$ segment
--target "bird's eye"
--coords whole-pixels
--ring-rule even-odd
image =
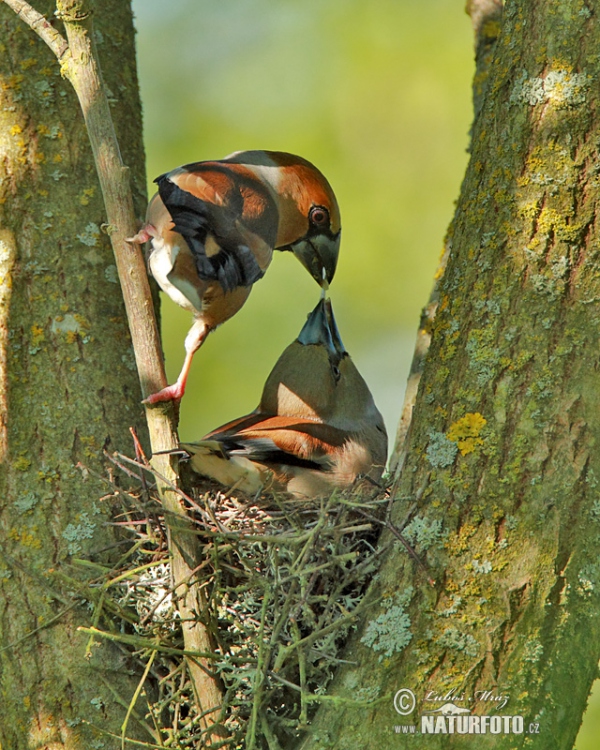
[[[319,206],[313,206],[309,213],[309,220],[314,226],[321,227],[327,226],[329,223],[329,213],[327,209],[323,207]]]
[[[332,373],[336,382],[338,382],[341,376],[340,370],[339,370],[337,366],[332,366]]]

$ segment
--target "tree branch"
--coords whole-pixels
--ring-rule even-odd
[[[434,323],[439,301],[439,285],[444,274],[450,251],[450,244],[447,240],[434,277],[434,285],[427,305],[423,308],[405,393],[403,407],[389,464],[389,471],[394,480],[394,490],[399,479],[406,459],[414,407],[431,340],[431,329]]]
[[[466,11],[471,18],[474,34],[476,71],[473,80],[473,100],[475,113],[477,117],[482,104],[487,83],[489,71],[497,41],[501,30],[503,7],[502,0],[467,0]]]
[[[65,53],[68,49],[68,44],[64,37],[51,25],[45,17],[37,11],[28,3],[23,0],[3,0],[48,46],[60,62]]]

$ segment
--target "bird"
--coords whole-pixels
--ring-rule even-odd
[[[336,270],[341,234],[340,212],[335,195],[328,181],[316,167],[304,158],[283,152],[253,150],[236,152],[219,161],[203,161],[179,167],[156,178],[158,191],[149,202],[145,222],[139,232],[126,241],[142,244],[150,240],[149,269],[163,291],[176,303],[193,314],[194,321],[185,339],[185,359],[177,381],[147,398],[149,404],[182,398],[194,355],[211,331],[237,313],[249,296],[252,287],[265,273],[275,250],[292,252],[326,293]]]
[[[378,484],[387,459],[387,437],[383,419],[374,402],[371,392],[344,347],[334,317],[330,300],[322,298],[311,313],[296,340],[285,349],[267,378],[259,405],[252,413],[232,421],[210,432],[200,442],[180,444],[194,472],[253,495],[264,488],[285,491],[298,498],[309,499],[331,494],[332,490],[350,487],[358,478],[365,476]]]

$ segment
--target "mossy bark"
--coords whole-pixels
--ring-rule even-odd
[[[600,655],[600,449],[600,384],[598,344],[600,333],[600,226],[598,221],[600,142],[600,20],[595,6],[558,0],[507,1],[492,62],[484,71],[483,100],[473,128],[472,155],[448,238],[450,254],[439,289],[439,305],[431,326],[431,345],[420,384],[403,468],[394,489],[393,522],[400,525],[412,504],[418,505],[405,533],[428,566],[433,587],[397,542],[372,589],[373,606],[345,657],[354,663],[344,667],[302,748],[380,748],[384,747],[441,748],[464,746],[569,750],[573,746]],[[429,690],[475,715],[523,716],[523,733],[470,735],[419,734],[421,713],[442,707]],[[415,710],[405,716],[395,712],[393,699],[401,687],[414,691]],[[394,727],[415,724],[418,733],[403,741]],[[508,697],[503,708],[495,696]]]
[[[110,521],[111,504],[100,499],[107,489],[93,472],[102,472],[102,448],[130,450],[130,425],[146,440],[141,397],[112,250],[102,226],[106,219],[89,142],[75,94],[46,45],[8,8],[0,4],[1,82],[0,136],[3,154],[0,166],[0,530],[0,639],[0,746],[13,749],[47,746],[71,748],[117,747],[119,742],[102,735],[94,726],[119,735],[127,704],[137,685],[135,670],[118,649],[105,642],[93,646],[91,656],[85,657],[87,637],[77,631],[78,625],[90,625],[90,592],[76,557],[92,559],[110,565],[119,553]],[[107,0],[96,6],[95,27],[104,76],[112,99],[112,111],[125,161],[130,166],[138,214],[144,214],[145,177],[131,10],[129,0]],[[56,5],[39,0],[35,8],[51,19]],[[151,740],[131,719],[128,735]]]

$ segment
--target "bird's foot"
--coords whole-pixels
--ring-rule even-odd
[[[156,393],[152,394],[142,401],[142,403],[151,405],[156,403],[173,400],[180,400],[184,394],[185,390],[185,385],[177,382],[164,388]]]
[[[137,234],[130,238],[125,238],[125,241],[132,243],[143,244],[151,239],[156,235],[156,231],[155,227],[150,224],[144,224]]]

